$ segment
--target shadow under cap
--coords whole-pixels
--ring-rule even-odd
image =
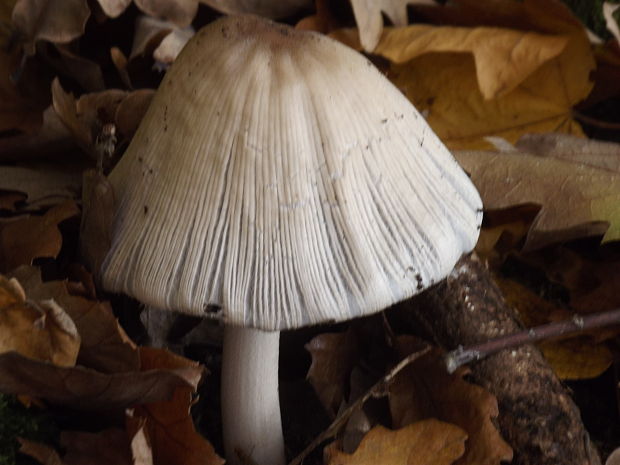
[[[470,251],[476,243],[482,214],[481,200],[471,182],[410,102],[360,54],[327,37],[247,16],[222,18],[203,29],[187,45],[168,72],[126,154],[109,176],[120,203],[114,220],[113,243],[100,271],[105,289],[127,293],[150,305],[201,315],[209,305],[218,305],[225,323],[276,331],[329,321],[340,321],[375,312],[417,293],[445,277],[463,253]]]

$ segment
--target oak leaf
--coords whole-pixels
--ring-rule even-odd
[[[430,419],[408,425],[400,429],[392,431],[380,426],[375,427],[367,433],[357,449],[353,454],[347,454],[338,450],[337,443],[332,443],[325,451],[327,465],[451,465],[463,454],[465,441],[468,437],[463,430],[453,425]]]
[[[603,243],[620,239],[620,211],[617,207],[620,202],[620,173],[555,158],[550,158],[521,153],[502,153],[478,151],[456,151],[455,156],[461,165],[468,172],[481,195],[485,209],[489,210],[506,208],[526,204],[540,205],[540,211],[533,222],[524,248],[531,250],[553,243],[589,236],[603,235]]]

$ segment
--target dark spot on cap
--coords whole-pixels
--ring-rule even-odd
[[[144,205],[144,214],[146,215],[148,212],[148,206]]]
[[[423,281],[423,280],[420,274],[418,273],[416,273],[415,278],[417,282],[417,287],[416,287],[418,291],[422,290],[424,288]]]
[[[227,38],[229,37],[229,31],[228,27],[225,26],[221,28],[222,37]],[[237,25],[238,27],[238,24]]]

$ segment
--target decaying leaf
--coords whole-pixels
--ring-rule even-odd
[[[11,394],[20,394],[45,399],[55,404],[63,405],[82,410],[92,411],[122,409],[138,404],[155,402],[171,398],[178,387],[187,387],[195,390],[203,369],[197,366],[180,369],[158,369],[141,372],[134,372],[106,374],[81,366],[69,367],[60,367],[21,356],[15,352],[0,353],[0,391]]]
[[[458,465],[499,465],[501,461],[508,461],[512,459],[512,449],[501,437],[492,421],[499,413],[496,398],[483,388],[463,380],[464,371],[450,375],[446,371],[439,352],[435,351],[422,357],[403,370],[389,387],[389,399],[393,425],[398,428],[428,418],[435,418],[458,426],[467,432],[468,438],[463,457],[458,461]],[[397,340],[397,348],[402,355],[406,355],[418,346],[416,340],[408,336],[400,336]]]
[[[34,53],[34,42],[38,40],[45,40],[56,43],[66,43],[82,35],[90,12],[86,0],[18,0],[13,10],[12,21],[28,40],[26,51],[30,54]]]
[[[192,404],[192,388],[179,386],[169,400],[144,404],[134,408],[127,418],[130,432],[137,433],[140,428],[144,428],[150,443],[155,465],[220,465],[225,462],[215,452],[212,445],[203,437],[196,432],[189,411]],[[142,370],[160,369],[179,370],[187,369],[194,370],[198,364],[163,350],[142,347],[141,350]]]
[[[54,449],[47,445],[21,438],[17,438],[20,444],[20,452],[33,458],[43,465],[66,465],[61,459],[57,452]]]
[[[467,151],[457,151],[455,155],[463,168],[470,173],[473,181],[481,195],[486,210],[501,209],[524,204],[538,204],[542,207],[531,227],[525,246],[529,251],[552,243],[590,236],[603,235],[603,243],[620,239],[620,210],[616,207],[620,201],[620,174],[606,170],[553,158],[546,158],[520,153],[502,153]]]
[[[20,209],[29,211],[60,204],[69,200],[78,200],[81,186],[81,175],[82,167],[77,164],[68,165],[61,163],[38,162],[40,163],[25,163],[20,166],[0,166],[0,189],[7,191],[17,191],[26,194],[26,206]]]
[[[360,355],[359,341],[353,329],[343,333],[329,333],[321,334],[313,338],[306,346],[312,357],[312,363],[307,373],[307,377],[329,415],[333,418],[336,414],[345,400],[349,376]]]
[[[187,42],[195,33],[194,29],[190,26],[183,28],[176,28],[163,38],[158,47],[154,50],[153,55],[156,62],[166,65],[172,64]]]
[[[9,279],[0,275],[0,353],[15,351],[27,357],[38,360],[50,362],[58,366],[72,366],[76,363],[80,342],[80,338],[74,323],[62,308],[52,299],[39,301],[27,300],[26,294],[16,278]]]
[[[60,251],[62,243],[62,237],[57,225],[61,222],[77,215],[80,211],[74,201],[69,200],[52,208],[42,216],[31,216],[7,223],[0,227],[0,271],[5,272],[13,269],[22,264],[31,264],[35,258],[44,257],[56,257]]]
[[[140,364],[139,354],[135,346],[125,333],[116,320],[108,303],[90,300],[83,297],[69,294],[66,281],[50,281],[42,283],[40,269],[24,266],[12,271],[11,276],[19,280],[30,298],[38,300],[52,299],[64,308],[74,322],[81,337],[81,346],[78,360],[80,364],[107,373],[138,371]]]
[[[376,426],[366,435],[357,449],[353,454],[347,454],[338,450],[337,443],[333,443],[325,449],[326,463],[332,465],[451,465],[463,454],[465,441],[468,436],[463,430],[453,425],[430,419],[411,424],[397,430],[392,431],[380,426]]]

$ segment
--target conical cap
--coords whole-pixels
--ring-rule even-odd
[[[152,306],[203,315],[210,305],[218,305],[225,323],[275,330],[353,318],[374,312],[417,293],[445,277],[463,253],[471,250],[477,240],[481,219],[481,199],[469,179],[408,100],[360,54],[324,36],[296,30],[255,17],[226,17],[202,29],[187,45],[168,72],[128,150],[110,175],[119,203],[114,222],[113,243],[100,272],[105,289],[127,293]]]

